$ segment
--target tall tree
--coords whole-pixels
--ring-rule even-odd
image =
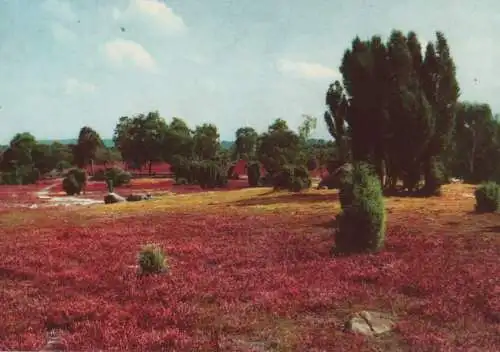
[[[456,116],[456,124],[454,139],[453,171],[456,176],[463,177],[466,181],[475,183],[488,180],[492,176],[498,173],[497,169],[500,169],[493,160],[497,160],[500,156],[499,152],[500,142],[498,133],[500,125],[498,120],[494,118],[490,106],[487,104],[463,102],[457,105]]]
[[[164,142],[168,127],[165,121],[160,115],[158,111],[154,111],[146,114],[139,114],[132,117],[121,117],[115,129],[113,140],[117,148],[121,153],[124,160],[135,167],[140,168],[147,164],[150,175],[152,171],[152,163],[161,159],[163,155],[163,150]]]
[[[193,134],[187,125],[185,121],[177,117],[174,117],[169,125],[168,125],[163,145],[164,153],[164,158],[167,162],[172,163],[175,155],[185,158],[191,158],[193,153]]]
[[[281,119],[276,119],[269,127],[267,132],[261,135],[258,142],[257,157],[267,171],[271,174],[278,172],[285,164],[295,164],[298,160],[300,153],[301,142],[298,134],[288,128],[287,122]]]
[[[31,134],[27,132],[22,133],[17,133],[11,140],[8,148],[4,151],[1,164],[0,165],[0,169],[4,171],[14,171],[17,167],[26,166],[31,166],[33,163],[33,159],[32,152],[37,144],[35,137]]]
[[[449,145],[455,123],[456,111],[458,99],[460,95],[460,90],[456,75],[456,68],[446,39],[443,33],[438,31],[436,34],[436,44],[428,43],[426,50],[425,57],[422,65],[421,76],[422,85],[426,96],[432,108],[432,116],[435,128],[424,158],[425,189],[429,192],[433,192],[437,182],[436,178],[435,171],[439,163],[439,157]]]
[[[94,174],[93,165],[93,160],[95,157],[97,150],[101,147],[103,147],[103,143],[98,133],[90,127],[85,126],[80,129],[78,137],[77,143],[74,148],[74,159],[78,167],[83,168],[89,165],[91,166],[91,174]]]
[[[220,143],[219,138],[220,138],[217,127],[213,124],[204,124],[200,126],[196,126],[194,133],[193,139],[194,145],[194,152],[197,157],[202,160],[213,159],[217,154],[220,148]]]
[[[342,163],[346,162],[348,158],[348,153],[349,147],[346,118],[348,106],[348,101],[343,87],[337,79],[334,83],[329,86],[326,95],[326,105],[327,109],[324,115],[324,120],[330,134],[333,138],[335,142],[337,150],[339,162]]]
[[[247,160],[253,159],[255,157],[258,137],[258,134],[253,127],[240,127],[236,132],[235,137],[234,149],[235,155],[235,159],[239,159],[241,158]]]

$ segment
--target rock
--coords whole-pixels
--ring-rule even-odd
[[[131,194],[125,199],[130,202],[137,201],[147,200],[152,199],[152,198],[151,194]]]
[[[374,336],[390,332],[392,331],[395,325],[395,321],[391,315],[379,312],[373,311],[362,311],[353,315],[346,323],[346,328],[353,332],[362,334],[368,336]]]
[[[104,203],[107,204],[112,204],[116,203],[125,202],[126,200],[126,199],[119,195],[115,193],[108,193],[104,198]]]

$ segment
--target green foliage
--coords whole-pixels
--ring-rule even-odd
[[[347,254],[349,253],[370,252],[377,251],[382,248],[384,244],[386,225],[386,214],[380,181],[374,173],[372,168],[362,162],[354,165],[352,172],[347,174],[343,180],[340,192],[340,199],[342,211],[337,218],[337,230],[335,236],[335,252]]]
[[[285,165],[282,169],[274,175],[274,189],[284,189],[288,190],[292,192],[298,192],[305,189],[310,188],[311,182],[307,168],[303,166],[289,165]]]
[[[163,251],[159,246],[152,244],[148,244],[143,247],[139,253],[138,258],[138,264],[140,269],[142,273],[147,274],[160,273],[166,271],[168,268],[165,255]]]
[[[494,182],[487,182],[482,184],[476,189],[474,193],[476,201],[475,208],[477,212],[496,212],[500,207],[500,189],[499,185]]]
[[[446,39],[442,33],[436,32],[436,42],[427,46],[425,58],[422,57],[421,46],[415,33],[411,32],[405,35],[400,31],[394,30],[385,44],[378,35],[363,41],[358,37],[354,38],[349,49],[345,51],[340,68],[343,78],[343,84],[337,81],[330,85],[326,95],[326,104],[328,108],[325,114],[325,122],[337,145],[337,157],[344,163],[348,154],[355,161],[369,162],[376,167],[376,172],[381,178],[384,165],[392,186],[404,176],[408,188],[414,188],[421,175],[420,165],[424,166],[426,190],[433,194],[439,191],[440,183],[437,179],[433,158],[438,158],[448,148],[455,121],[455,109],[459,93],[454,64]]]
[[[57,171],[62,172],[63,172],[63,170],[71,168],[72,164],[65,160],[59,160],[61,161],[57,162],[56,167]]]
[[[423,195],[428,196],[441,196],[441,187],[445,182],[445,178],[443,164],[436,158],[431,158],[430,163],[431,163],[429,168],[426,168],[426,170],[429,174],[426,177],[426,183],[422,191]]]
[[[260,163],[256,162],[250,162],[247,167],[247,171],[248,181],[250,187],[255,187],[259,186],[259,182],[261,177],[260,173],[261,169]]]
[[[87,181],[87,175],[85,170],[81,169],[71,169],[63,180],[63,190],[69,195],[80,194],[84,187]]]
[[[69,175],[63,179],[63,184],[62,182],[63,189],[66,193],[68,195],[78,195],[81,193],[82,189],[82,184],[79,183],[76,179],[74,175]]]
[[[153,111],[146,114],[139,114],[132,117],[125,116],[120,118],[115,128],[113,139],[115,146],[120,152],[124,161],[130,164],[133,163],[140,167],[150,162],[160,160],[165,156],[164,148],[170,144],[167,144],[168,126],[166,122],[160,115],[158,111]]]
[[[234,157],[236,160],[243,159],[248,160],[255,157],[256,151],[258,136],[257,132],[251,127],[241,127],[236,132],[236,137],[234,145]]]
[[[131,174],[128,172],[123,170],[123,169],[116,167],[112,167],[105,170],[105,179],[111,181],[113,186],[115,187],[119,187],[127,184],[130,183],[131,178]]]
[[[288,128],[286,121],[278,119],[268,127],[268,131],[260,136],[258,144],[257,153],[258,159],[269,174],[274,174],[281,170],[286,164],[296,164],[301,154],[302,140],[297,134]]]
[[[224,171],[222,167],[215,162],[210,160],[206,160],[199,163],[197,178],[200,187],[204,189],[208,188],[209,189],[219,187],[225,187],[227,184],[227,175]]]
[[[177,184],[194,184],[198,183],[204,189],[208,188],[209,189],[219,187],[224,187],[227,185],[228,179],[226,168],[220,162],[212,160],[203,160],[201,161],[191,160],[181,157],[175,157],[171,170],[174,172]]]

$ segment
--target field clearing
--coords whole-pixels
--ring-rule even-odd
[[[0,286],[0,349],[32,350],[43,347],[48,329],[60,329],[70,350],[141,350],[214,351],[216,345],[224,351],[498,351],[500,346],[500,214],[474,214],[473,185],[447,185],[441,198],[387,198],[388,226],[386,249],[380,254],[331,258],[334,218],[340,210],[337,191],[317,190],[294,194],[262,188],[187,194],[170,194],[150,201],[74,208],[16,209],[0,213]],[[361,309],[375,309],[397,315],[397,331],[383,337],[365,338],[342,331],[347,315]],[[168,274],[148,277],[136,276],[135,260],[139,248],[150,241],[165,248],[172,269]]]

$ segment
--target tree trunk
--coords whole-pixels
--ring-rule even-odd
[[[90,159],[91,172],[91,176],[94,176],[94,160],[92,159]]]
[[[149,176],[153,175],[152,174],[152,161],[149,161],[149,170],[148,168]]]

